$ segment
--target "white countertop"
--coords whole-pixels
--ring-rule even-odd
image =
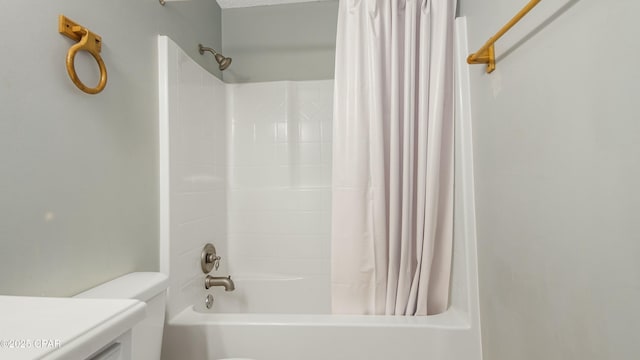
[[[138,300],[120,299],[47,298],[41,297],[0,296],[0,359],[63,359],[67,360],[84,359],[128,330],[144,318],[146,305]]]

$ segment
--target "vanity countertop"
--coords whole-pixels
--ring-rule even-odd
[[[67,360],[84,359],[127,331],[144,318],[146,305],[138,300],[120,299],[49,298],[45,297],[0,296],[0,359],[63,359]]]

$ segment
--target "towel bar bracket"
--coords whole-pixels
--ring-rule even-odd
[[[494,44],[508,31],[525,16],[537,5],[543,0],[530,0],[519,12],[492,37],[476,52],[468,56],[467,61],[468,64],[487,64],[487,73],[490,73],[494,71],[496,66],[495,61],[495,53]]]
[[[468,56],[467,60],[468,64],[486,64],[487,66],[486,72],[491,73],[495,70],[496,66],[495,52],[495,48],[494,44],[492,44],[480,53],[475,53]]]

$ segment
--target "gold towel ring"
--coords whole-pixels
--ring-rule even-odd
[[[105,64],[100,55],[102,41],[100,36],[93,33],[87,29],[75,23],[62,15],[59,16],[59,32],[64,35],[78,41],[78,42],[69,49],[66,59],[66,68],[69,75],[74,84],[81,90],[90,94],[96,94],[100,92],[105,88],[107,81],[107,72]],[[89,52],[97,62],[100,70],[100,80],[97,86],[94,88],[87,87],[79,78],[75,69],[75,57],[78,51],[83,50]]]

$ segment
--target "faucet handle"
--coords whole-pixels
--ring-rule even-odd
[[[208,254],[207,257],[206,262],[208,263],[212,263],[213,265],[214,270],[216,270],[216,272],[219,268],[221,257],[214,254]]]
[[[221,257],[217,255],[215,247],[209,243],[204,246],[204,247],[201,253],[201,266],[203,273],[207,274],[213,270],[213,269],[218,270],[220,263]]]

